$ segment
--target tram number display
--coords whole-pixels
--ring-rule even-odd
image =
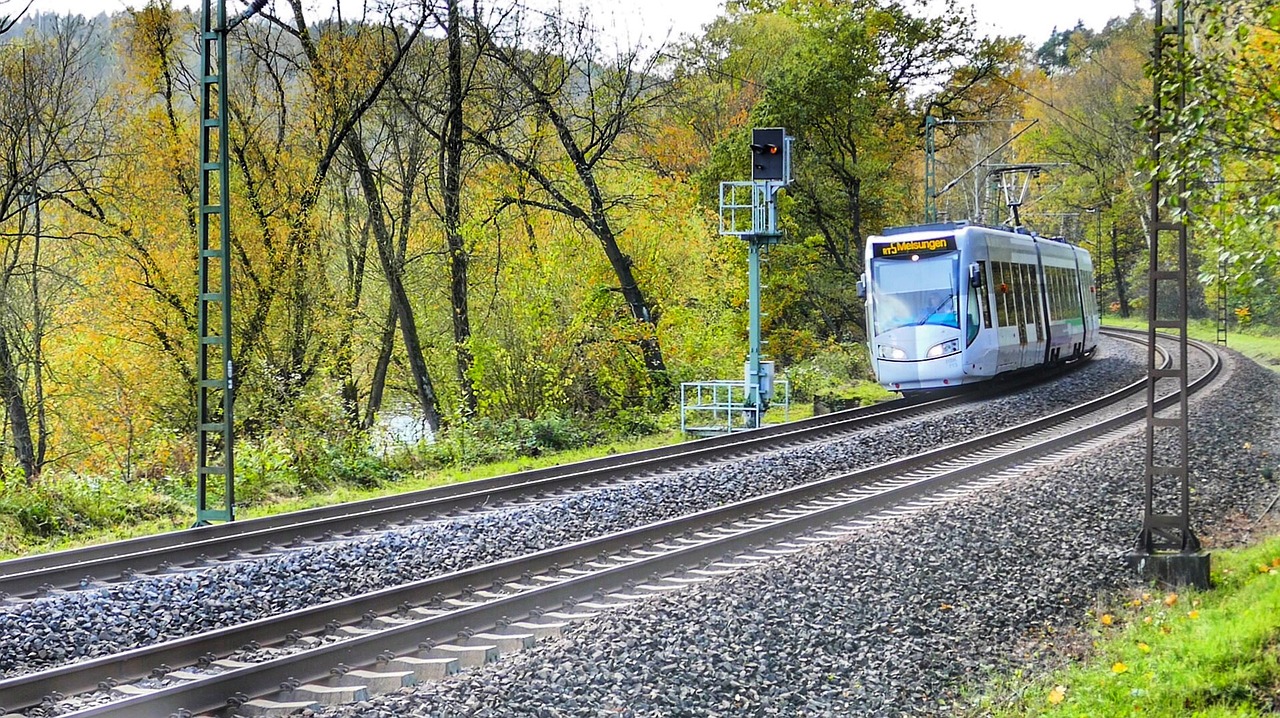
[[[955,236],[917,240],[904,240],[885,243],[878,243],[873,245],[873,257],[908,257],[914,255],[928,254],[957,250]]]

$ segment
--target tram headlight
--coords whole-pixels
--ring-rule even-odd
[[[960,345],[959,339],[958,338],[937,344],[931,347],[926,354],[927,358],[936,358],[959,352]]]
[[[878,350],[878,354],[880,358],[894,360],[903,360],[907,359],[907,355],[905,351],[899,347],[888,344],[880,344]]]

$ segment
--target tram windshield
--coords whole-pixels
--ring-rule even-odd
[[[871,296],[875,333],[879,334],[899,327],[931,324],[959,328],[958,300],[959,274],[959,254],[954,252],[899,259],[872,259]]]

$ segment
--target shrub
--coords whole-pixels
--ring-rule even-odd
[[[612,438],[630,438],[644,436],[657,433],[662,430],[659,417],[650,411],[638,409],[624,409],[605,419],[601,423],[602,432],[606,436]]]
[[[581,447],[589,442],[588,432],[571,420],[552,413],[534,419],[530,425],[530,450],[540,452],[544,450],[559,451]]]
[[[91,479],[75,476],[56,477],[47,475],[33,485],[29,485],[19,477],[6,476],[0,488],[0,523],[16,524],[27,535],[43,538],[67,535],[78,531],[108,528],[124,524],[156,519],[176,519],[184,514],[186,508],[177,500],[154,491],[149,483]]]
[[[792,384],[792,400],[803,400],[818,396],[852,398],[865,392],[861,386],[872,379],[866,346],[860,344],[829,344],[826,349],[812,358],[789,368],[787,374]]]
[[[299,477],[297,459],[293,448],[280,434],[270,434],[253,441],[242,441],[236,445],[235,460],[236,482],[236,505],[246,505],[266,502],[274,498],[300,496],[303,488]]]

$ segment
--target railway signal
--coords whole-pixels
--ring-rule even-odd
[[[762,359],[760,275],[762,251],[779,240],[776,193],[791,182],[790,150],[793,138],[786,135],[785,128],[754,128],[750,145],[752,164],[752,181],[720,182],[720,234],[737,236],[748,243],[748,285],[749,293],[748,352],[743,381],[684,382],[681,387],[681,426],[684,433],[707,434],[722,433],[759,427],[774,395],[774,363]],[[717,423],[713,426],[692,426],[688,417],[711,413]]]
[[[755,128],[752,132],[752,140],[750,147],[752,154],[752,180],[789,181],[789,144],[783,128]]]

